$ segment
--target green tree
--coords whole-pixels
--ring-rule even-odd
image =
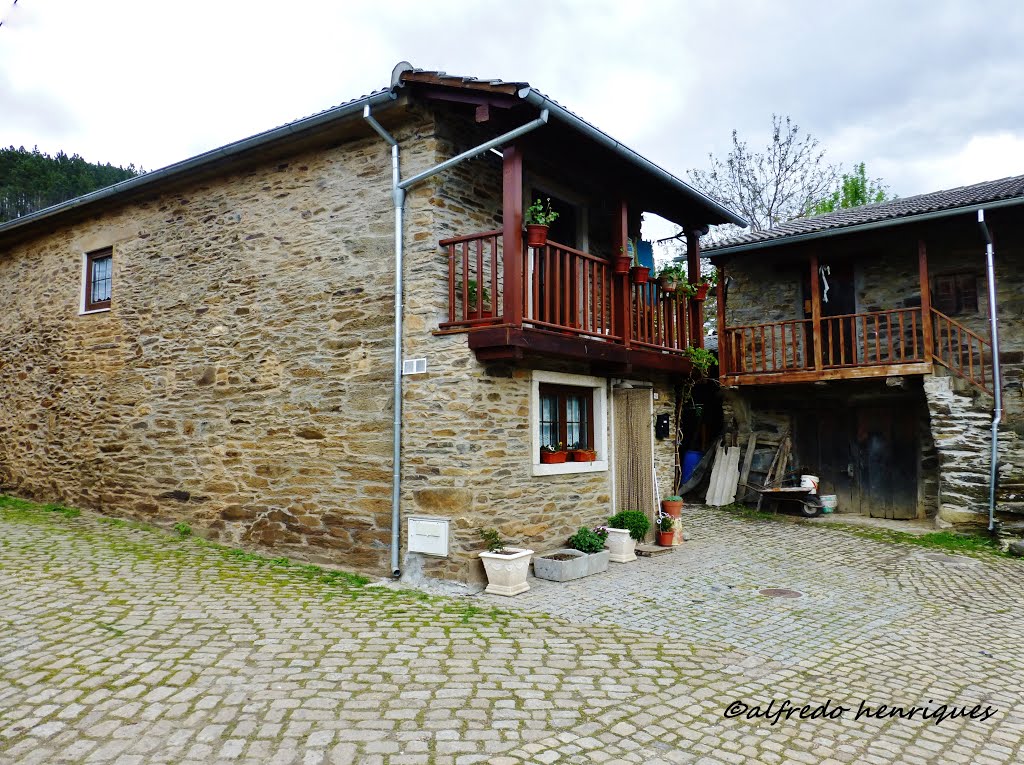
[[[867,178],[865,162],[854,166],[852,173],[843,173],[835,189],[829,195],[812,206],[810,214],[817,215],[832,212],[836,210],[856,207],[886,201],[891,198],[888,194],[888,186],[884,184],[880,178],[871,179]]]
[[[14,219],[46,207],[54,205],[141,174],[143,170],[131,164],[126,167],[116,167],[109,164],[90,163],[77,154],[69,156],[61,150],[53,158],[36,147],[32,151],[11,147],[0,150],[0,222]]]

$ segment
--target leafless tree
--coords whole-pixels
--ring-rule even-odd
[[[825,149],[819,149],[819,142],[808,133],[801,136],[799,127],[789,118],[772,115],[772,139],[763,151],[751,151],[746,142],[739,139],[737,129],[732,132],[732,148],[724,161],[709,154],[710,170],[692,169],[687,173],[694,186],[744,217],[750,224],[751,230],[763,230],[793,219],[809,215],[816,204],[828,195],[836,185],[839,169],[825,161]]]

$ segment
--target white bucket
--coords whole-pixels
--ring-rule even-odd
[[[821,495],[820,499],[822,503],[822,512],[827,513],[832,513],[837,509],[838,501],[837,495]]]
[[[820,480],[818,476],[812,475],[801,475],[801,487],[812,488],[816,494]]]

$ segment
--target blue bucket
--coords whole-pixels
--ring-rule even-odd
[[[698,451],[685,451],[682,466],[682,480],[685,484],[690,479],[695,468],[703,456],[702,452]]]

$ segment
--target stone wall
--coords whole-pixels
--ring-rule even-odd
[[[303,153],[212,178],[124,205],[1,252],[0,267],[7,309],[0,315],[0,460],[5,489],[19,495],[165,523],[184,521],[221,542],[265,546],[279,552],[384,574],[389,544],[393,221],[388,147],[375,137]],[[114,249],[113,298],[110,312],[79,316],[83,252],[112,245]],[[429,143],[408,140],[431,130],[430,119],[420,114],[397,134],[406,146],[402,167],[409,173],[431,159]],[[423,196],[410,196],[410,232],[424,231]]]

